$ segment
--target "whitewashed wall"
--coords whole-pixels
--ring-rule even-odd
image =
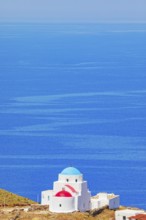
[[[144,211],[142,210],[131,210],[125,209],[127,210],[119,210],[115,212],[115,220],[129,220],[129,217],[134,216],[138,214],[144,213]]]
[[[42,191],[41,196],[41,204],[44,205],[50,205],[51,198],[53,194],[53,190],[45,190],[47,191]]]
[[[51,212],[62,213],[67,213],[76,211],[75,208],[75,201],[74,197],[57,197],[53,196],[51,200],[50,206],[50,210]]]

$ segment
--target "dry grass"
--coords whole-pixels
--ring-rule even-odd
[[[16,211],[15,209],[8,212],[5,212],[6,207],[5,209],[0,208],[0,220],[38,220],[113,220],[114,216],[114,211],[109,210],[107,209],[105,210],[101,213],[100,214],[93,217],[90,213],[86,212],[85,213],[77,212],[66,214],[60,214],[50,213],[48,209],[47,212],[44,213],[40,211],[40,212],[36,210],[34,211],[26,212],[21,210],[21,208],[18,208]]]
[[[4,190],[0,189],[0,206],[8,206],[12,207],[15,206],[24,206],[32,204],[35,204],[35,202],[23,197],[17,195]]]
[[[88,220],[89,218],[89,213],[73,212],[75,213],[65,214],[54,214],[51,216],[50,216],[49,220]]]
[[[105,220],[114,220],[115,218],[115,211],[114,210],[110,210],[107,208],[103,209],[103,211],[98,215],[96,215],[94,219],[98,220],[102,220],[100,219]]]

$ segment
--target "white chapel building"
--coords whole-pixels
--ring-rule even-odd
[[[68,167],[63,170],[58,176],[58,181],[54,182],[53,186],[53,190],[50,190],[42,191],[41,200],[41,204],[44,205],[49,205],[49,209],[51,212],[60,213],[67,213],[76,211],[80,211],[83,212],[95,209],[98,209],[106,205],[109,206],[109,209],[114,209],[118,208],[120,204],[119,201],[119,196],[117,195],[104,193],[100,193],[93,197],[91,197],[91,194],[89,190],[88,191],[87,181],[85,181],[84,182],[82,173],[77,169],[73,167]]]
[[[49,210],[52,212],[61,213],[65,213],[77,211],[82,211],[82,212],[90,210],[90,204],[91,194],[87,186],[87,182],[83,180],[83,176],[80,172],[80,171],[73,167],[68,167],[61,172],[58,177],[58,181],[54,182],[53,186],[53,190],[42,191],[42,195],[41,204],[44,205],[49,205]]]

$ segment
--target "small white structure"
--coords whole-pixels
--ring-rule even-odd
[[[100,208],[107,205],[111,209],[115,209],[119,207],[119,196],[117,195],[104,193],[100,193],[95,196],[91,198],[91,194],[87,186],[87,182],[83,180],[83,176],[80,172],[80,171],[73,167],[68,167],[61,172],[58,177],[58,181],[54,182],[53,186],[53,190],[47,190],[42,192],[41,200],[41,204],[44,205],[49,205],[49,210],[52,212],[61,213],[65,213],[77,211],[82,211],[82,212]]]
[[[119,210],[115,212],[115,220],[129,220],[129,217],[134,216],[138,214],[142,214],[145,212],[142,210],[138,210],[127,209],[123,210]]]
[[[76,211],[85,211],[90,210],[90,200],[91,196],[90,192],[87,187],[87,182],[83,180],[83,176],[80,172],[80,171],[73,167],[69,167],[65,169],[59,174],[58,181],[54,182],[53,186],[53,190],[49,190],[45,191],[42,192],[42,199],[41,204],[45,205],[49,205],[49,209],[51,212],[62,213],[66,213]]]
[[[104,206],[109,206],[109,209],[115,209],[119,207],[120,203],[120,199],[119,195],[110,194],[106,193],[100,193],[95,196],[91,198],[91,209],[94,210],[92,209],[102,208]]]

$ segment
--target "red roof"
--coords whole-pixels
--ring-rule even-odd
[[[137,214],[137,215],[129,217],[130,220],[132,219],[141,220],[146,220],[146,214]]]
[[[72,197],[72,195],[68,192],[64,190],[63,190],[59,192],[54,196],[59,197]]]

